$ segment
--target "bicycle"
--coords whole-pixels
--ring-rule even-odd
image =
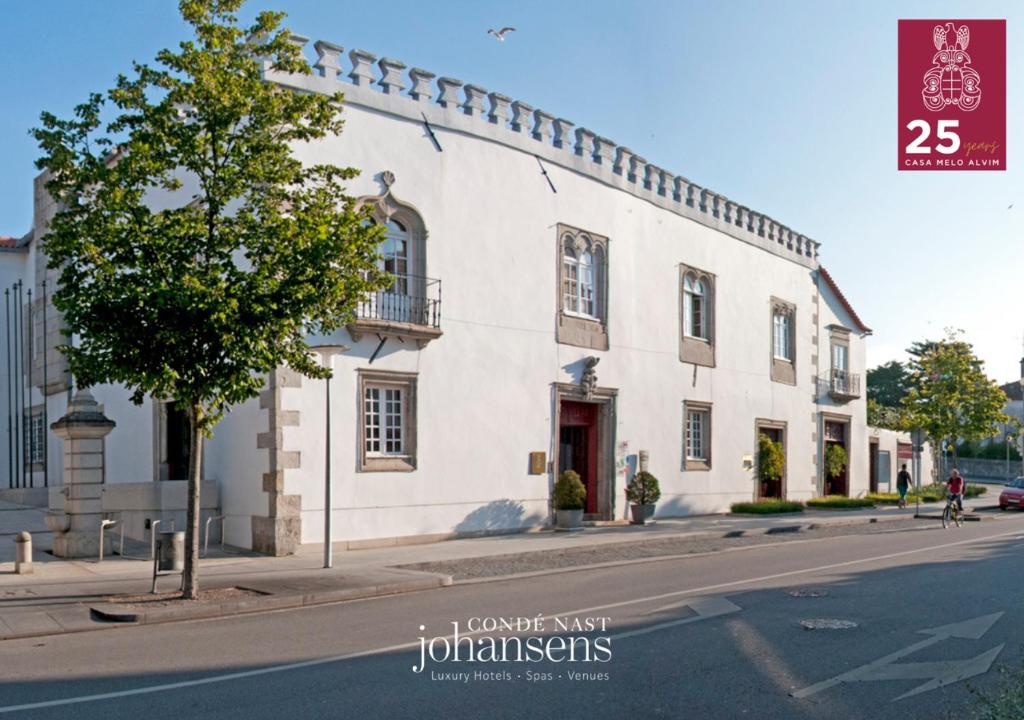
[[[947,502],[942,515],[942,525],[944,529],[949,527],[950,523],[955,523],[957,527],[962,527],[964,520],[964,511],[962,511],[954,500],[954,494],[949,494],[947,498]]]

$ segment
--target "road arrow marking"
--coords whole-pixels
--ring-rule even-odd
[[[964,621],[918,631],[930,637],[864,665],[837,676],[792,693],[793,697],[804,698],[845,682],[915,679],[930,679],[927,682],[893,700],[899,700],[987,672],[1003,648],[1002,644],[970,659],[950,661],[894,664],[899,659],[950,638],[979,640],[1005,613],[999,612]]]
[[[713,617],[739,612],[743,609],[723,597],[696,597],[660,607],[644,615],[647,615],[682,607],[689,607],[696,615],[612,635],[611,639],[616,640],[650,633],[677,626],[709,619]]]

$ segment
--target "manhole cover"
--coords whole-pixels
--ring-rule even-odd
[[[797,588],[787,591],[790,596],[799,598],[806,597],[814,598],[827,596],[830,592],[826,589],[818,588]]]
[[[857,623],[852,621],[839,619],[823,618],[809,619],[801,620],[800,625],[807,630],[839,630],[852,629],[857,627]]]

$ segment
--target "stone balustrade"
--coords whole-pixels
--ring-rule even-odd
[[[336,92],[354,86],[381,96],[397,97],[412,104],[407,114],[418,115],[425,106],[440,108],[480,123],[480,134],[485,134],[484,128],[499,128],[509,133],[508,144],[520,148],[524,140],[552,149],[547,157],[687,217],[763,247],[780,256],[793,256],[806,265],[816,267],[820,244],[773,219],[648,161],[628,148],[570,121],[521,101],[448,77],[441,77],[420,68],[407,69],[404,63],[356,49],[348,51],[349,72],[342,65],[346,54],[341,46],[319,39],[313,46],[317,58],[311,65],[315,77],[337,85],[330,90]],[[264,65],[269,79],[281,82],[292,76],[272,72],[269,62]],[[294,34],[290,40],[305,49],[309,39]]]

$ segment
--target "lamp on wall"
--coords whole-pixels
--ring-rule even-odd
[[[332,568],[333,560],[332,535],[332,507],[333,503],[331,475],[331,409],[330,392],[331,378],[325,378],[325,459],[324,534],[324,569]],[[324,367],[331,369],[331,361],[334,356],[345,352],[350,348],[337,344],[311,345],[309,349],[318,355],[321,363]]]

